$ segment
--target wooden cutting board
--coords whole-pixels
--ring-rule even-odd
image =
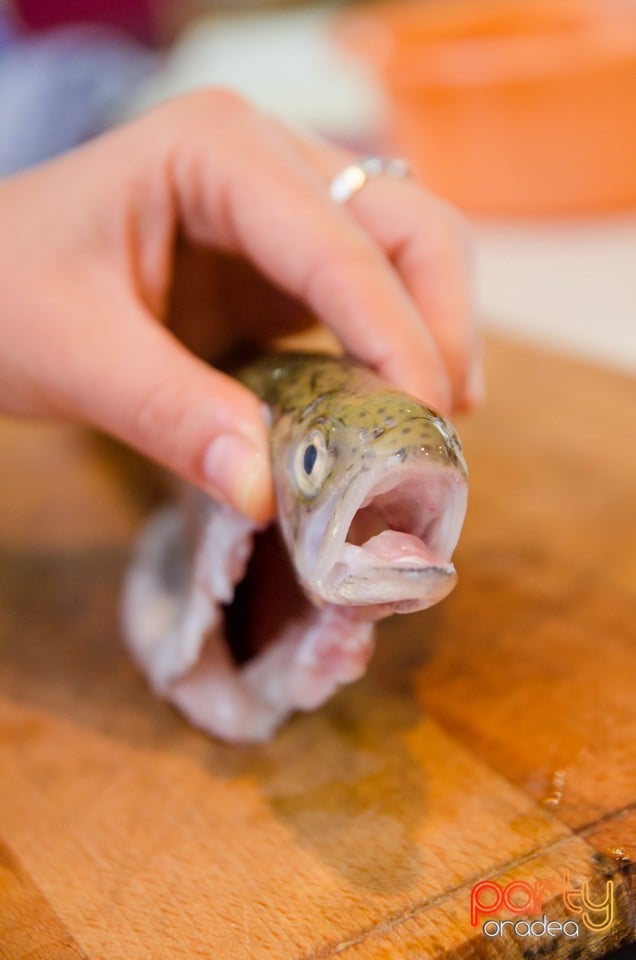
[[[0,431],[0,957],[33,959],[256,958],[383,960],[390,958],[593,957],[636,938],[633,862],[636,858],[636,543],[634,414],[636,389],[626,377],[497,340],[488,344],[489,397],[484,409],[460,425],[472,474],[469,517],[456,559],[461,578],[454,595],[436,609],[386,624],[369,674],[316,713],[296,717],[267,746],[224,746],[194,731],[173,710],[153,697],[123,651],[116,618],[120,582],[141,510],[124,479],[86,436],[71,429],[3,422]],[[564,926],[558,934],[534,936],[513,925],[538,882],[546,883],[541,913]],[[581,910],[580,890],[597,904],[606,894],[615,914],[587,913],[600,929],[588,929]],[[482,908],[471,925],[470,906]]]

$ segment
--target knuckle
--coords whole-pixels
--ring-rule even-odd
[[[247,99],[232,89],[225,87],[210,86],[200,88],[189,95],[192,99],[192,110],[201,111],[207,116],[211,113],[229,115],[239,115],[247,112],[251,113],[253,108]]]
[[[433,200],[433,208],[435,228],[433,234],[439,248],[448,255],[457,254],[457,252],[465,253],[470,245],[471,239],[471,231],[468,221],[458,208],[446,200],[435,196]]]
[[[446,282],[459,283],[463,285],[468,282],[468,242],[467,237],[451,227],[448,222],[442,221],[429,227],[422,239],[420,249],[423,260],[429,264],[429,268],[437,271],[440,277],[446,277]]]
[[[185,128],[190,131],[209,128],[212,120],[220,125],[236,122],[254,113],[254,109],[247,99],[229,88],[212,86],[199,88],[176,98],[158,108],[156,112],[169,120],[180,132]]]
[[[306,280],[306,292],[307,298],[311,303],[315,297],[319,296],[324,289],[328,288],[336,292],[357,283],[358,284],[374,269],[376,258],[367,243],[356,241],[348,243],[330,247],[327,252],[310,266]]]

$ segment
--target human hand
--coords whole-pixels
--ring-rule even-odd
[[[160,323],[168,313],[177,233],[188,242],[242,257],[267,281],[294,298],[331,328],[345,348],[389,379],[444,412],[470,404],[478,393],[479,368],[469,308],[460,223],[448,207],[413,183],[381,177],[366,186],[343,209],[329,200],[327,182],[352,158],[343,150],[296,134],[227,91],[206,90],[180,98],[48,164],[0,183],[0,216],[4,227],[0,241],[0,411],[25,416],[70,418],[91,423],[117,437],[260,521],[270,517],[273,507],[265,425],[257,398],[234,380],[198,359]],[[210,331],[219,351],[233,339],[250,338],[250,329],[226,330],[218,319]],[[269,316],[270,334],[281,332],[275,316]]]

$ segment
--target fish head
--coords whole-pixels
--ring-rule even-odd
[[[273,458],[280,526],[301,584],[314,602],[363,606],[369,618],[423,609],[439,601],[451,591],[458,577],[451,559],[461,531],[467,505],[467,472],[460,442],[452,425],[428,407],[401,393],[389,390],[356,397],[329,396],[297,415],[286,413],[273,428]]]

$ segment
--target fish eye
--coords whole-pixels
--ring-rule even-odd
[[[315,465],[318,456],[318,452],[315,443],[309,443],[305,449],[303,459],[303,468],[305,473],[310,476]]]
[[[302,439],[297,448],[294,459],[294,479],[301,494],[308,498],[313,498],[319,493],[329,472],[331,460],[324,435],[318,429],[313,429]]]

